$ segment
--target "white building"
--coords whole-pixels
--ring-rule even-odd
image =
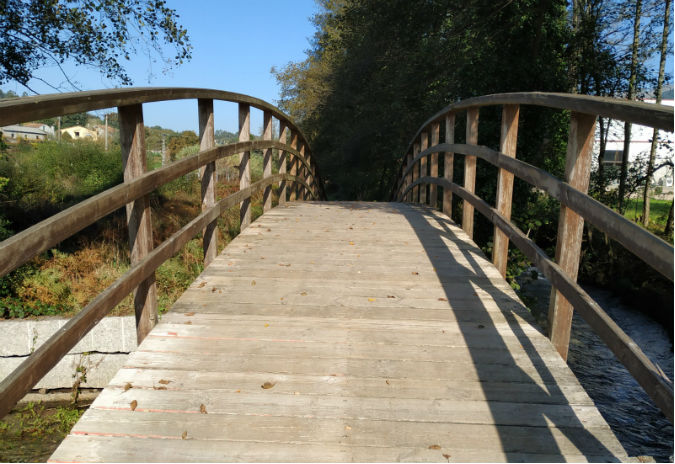
[[[649,127],[633,124],[631,131],[631,137],[628,162],[633,163],[639,160],[646,163],[649,158],[653,133],[653,129]],[[609,128],[604,161],[604,165],[620,167],[624,150],[624,122],[613,120]],[[673,133],[663,131],[659,131],[658,143],[656,153],[655,168],[668,160],[672,161],[674,152]],[[673,192],[673,167],[663,167],[655,172],[652,185],[656,187],[661,186],[664,193]],[[597,126],[594,147],[594,153],[597,160],[600,144],[600,130]],[[661,104],[674,107],[674,99],[664,100]],[[656,103],[652,100],[643,100],[647,103]]]
[[[47,133],[40,129],[32,127],[20,125],[10,125],[8,126],[0,127],[0,134],[5,142],[12,143],[17,143],[21,140],[32,141],[41,141],[47,139]]]

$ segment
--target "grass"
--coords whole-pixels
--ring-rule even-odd
[[[41,403],[29,403],[7,415],[0,423],[0,462],[45,462],[59,445],[83,413],[86,407],[70,406],[47,407]]]
[[[649,216],[650,222],[648,228],[653,233],[660,235],[662,234],[667,220],[670,207],[672,200],[665,200],[652,198],[650,201],[650,212]],[[629,199],[627,203],[626,211],[624,215],[627,219],[641,223],[643,207],[643,200],[641,199]]]

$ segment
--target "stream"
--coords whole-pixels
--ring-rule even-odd
[[[580,316],[574,313],[568,359],[569,365],[623,446],[629,456],[651,456],[658,462],[673,462],[673,426],[665,417],[620,362]],[[636,343],[651,360],[660,367],[669,378],[673,380],[673,345],[666,330],[657,322],[632,307],[626,305],[606,290],[584,286],[585,290]],[[516,279],[522,288],[518,293],[532,311],[538,322],[545,328],[551,284],[532,267]],[[663,308],[669,312],[673,308]]]

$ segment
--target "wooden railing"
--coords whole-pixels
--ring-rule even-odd
[[[673,107],[587,96],[549,93],[511,93],[477,97],[447,106],[424,123],[415,135],[406,151],[392,196],[392,200],[416,202],[438,207],[437,186],[443,189],[441,209],[451,217],[453,193],[462,199],[462,228],[469,236],[473,236],[474,207],[494,224],[492,261],[504,277],[506,273],[509,239],[513,242],[549,280],[553,286],[549,311],[549,337],[563,359],[567,358],[573,309],[577,311],[608,346],[672,423],[673,419],[673,382],[648,359],[635,343],[576,282],[579,264],[584,221],[588,222],[624,246],[642,260],[673,282],[673,247],[659,238],[588,196],[592,152],[597,116],[608,117],[673,132]],[[545,171],[516,159],[516,146],[520,105],[535,105],[571,111],[564,181],[557,179]],[[510,221],[514,175],[557,199],[561,203],[555,261],[551,258]],[[500,151],[477,145],[479,107],[502,105]],[[477,157],[499,168],[496,204],[495,209],[475,194]],[[454,144],[456,114],[466,111],[466,144]],[[464,186],[453,183],[454,154],[464,155]],[[438,177],[438,153],[444,154],[444,176]],[[440,123],[445,125],[443,144],[440,139]],[[426,197],[427,184],[430,195]]]
[[[0,384],[0,417],[4,416],[17,402],[113,308],[133,291],[138,343],[142,341],[158,320],[155,270],[199,233],[203,233],[204,267],[208,266],[217,255],[216,228],[218,217],[230,207],[240,205],[241,231],[251,223],[250,198],[255,193],[263,190],[263,213],[272,207],[272,185],[279,182],[279,204],[285,204],[288,196],[291,201],[310,198],[321,199],[325,197],[315,163],[311,159],[307,140],[291,119],[275,107],[259,99],[235,93],[204,89],[176,88],[132,88],[30,97],[0,102],[0,126],[80,112],[117,107],[120,126],[120,141],[124,171],[124,183],[107,190],[59,213],[23,231],[0,243],[0,278],[51,247],[119,208],[126,207],[131,253],[131,268],[100,294],[39,347]],[[147,171],[142,103],[197,98],[198,104],[200,152],[153,171]],[[202,213],[153,250],[149,194],[162,185],[197,169],[200,174]],[[239,111],[239,142],[224,146],[215,146],[213,100],[220,100],[237,103]],[[216,159],[240,155],[239,174],[241,190],[217,202],[215,197]],[[263,140],[250,141],[250,107],[262,109],[264,122]],[[251,150],[263,150],[263,178],[251,185],[250,154]],[[272,152],[275,148],[279,153],[279,173],[272,175]],[[272,140],[273,117],[279,121],[279,140]]]

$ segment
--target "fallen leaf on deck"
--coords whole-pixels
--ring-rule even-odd
[[[219,289],[218,292],[220,294],[222,294],[222,290]]]
[[[156,386],[158,387],[153,387],[154,390],[164,390],[168,389],[164,386]]]
[[[307,292],[303,292],[305,291],[301,292],[301,296],[307,296]]]
[[[271,232],[271,228],[268,228],[267,231],[270,232]]]
[[[270,389],[274,387],[276,383],[266,382],[260,386],[262,387],[260,388],[266,389]]]
[[[451,456],[452,455],[447,454],[443,454],[443,457],[447,459],[448,461]]]
[[[124,387],[124,391],[127,391],[132,388],[132,384],[130,383],[126,383]]]
[[[431,449],[438,450],[442,448],[438,445],[430,445],[428,448],[429,449]]]
[[[438,297],[438,301],[449,301],[445,298],[441,297],[439,299]]]
[[[390,384],[389,380],[385,380],[386,384],[389,385],[390,385]]]
[[[351,245],[355,245],[355,243],[351,241],[348,243]]]
[[[413,270],[412,275],[419,275],[419,272],[414,271]]]
[[[256,285],[256,281],[254,279],[251,283],[251,286],[255,286]]]
[[[241,393],[241,390],[236,390],[235,393]]]
[[[369,303],[370,302],[373,302],[377,300],[374,298],[368,298]]]
[[[163,385],[168,385],[171,381],[169,380],[161,379],[157,382]]]
[[[264,326],[265,327],[269,327],[269,323],[265,323]]]
[[[205,280],[204,282],[201,282],[198,286],[198,288],[201,288],[205,286],[206,284]]]
[[[130,407],[133,412],[136,408],[138,403],[137,404],[137,400],[133,400],[132,402],[131,400]]]
[[[192,321],[187,321],[183,324],[188,325],[192,325]]]
[[[351,426],[347,425],[345,426],[345,430],[350,430],[352,429]]]
[[[195,314],[195,312],[187,312],[189,313],[185,313],[184,316],[194,316]]]
[[[173,332],[169,331],[166,333],[170,336],[176,336],[178,335],[177,332]]]
[[[207,412],[206,408],[204,404],[201,404],[200,407],[200,413],[205,414],[207,414]]]
[[[184,440],[187,439],[188,434],[187,431],[184,431],[182,434],[181,438]]]
[[[212,292],[216,292],[216,288],[214,286],[212,289]]]

